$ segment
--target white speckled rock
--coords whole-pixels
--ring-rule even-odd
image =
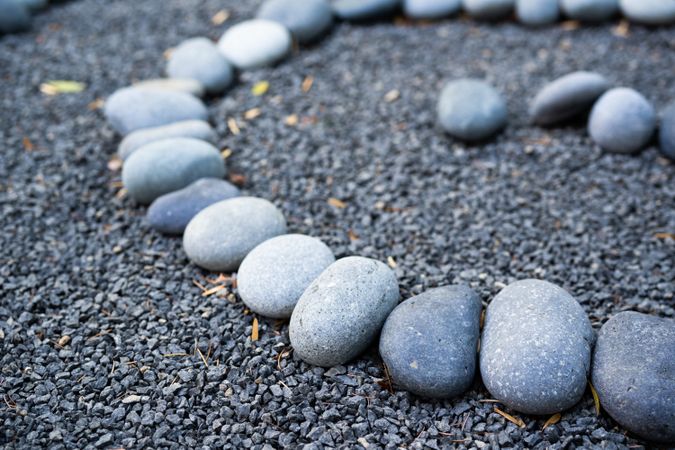
[[[137,82],[132,86],[139,88],[156,89],[162,91],[180,92],[192,95],[196,97],[202,97],[205,92],[204,86],[198,81],[194,79],[184,78],[159,78],[155,79],[150,79]]]
[[[331,27],[333,23],[333,12],[331,7],[327,0],[266,0],[261,6],[257,13],[257,18],[269,20],[278,22],[287,28],[296,39],[301,43],[308,43],[316,40],[324,35]]]
[[[530,414],[551,414],[565,410],[575,405],[581,398],[586,388],[594,335],[590,322],[584,311],[574,298],[560,287],[544,281],[528,279],[513,283],[504,288],[491,302],[487,309],[481,340],[480,361],[481,374],[486,388],[498,400],[517,411]]]
[[[404,0],[403,5],[404,12],[408,17],[416,19],[438,19],[458,13],[461,8],[461,0]]]
[[[558,20],[560,12],[559,9],[558,0],[516,0],[516,15],[519,21],[524,24],[530,26],[539,26],[548,25],[554,23]]]
[[[253,197],[239,197],[216,203],[199,212],[189,223],[185,230],[183,238],[183,247],[189,259],[197,265],[212,271],[225,272],[236,271],[245,256],[259,244],[273,237],[286,233],[286,224],[283,214],[271,203],[264,199]]]
[[[399,301],[399,292],[395,273],[383,263],[368,258],[358,257],[348,257],[339,260],[328,267],[305,291],[298,302],[292,314],[289,329],[290,340],[296,354],[307,363],[320,366],[332,366],[348,362],[360,354],[374,341],[386,318]]]
[[[208,122],[197,120],[190,120],[188,121],[176,122],[168,125],[138,130],[127,135],[121,142],[118,148],[118,155],[124,160],[141,147],[152,142],[170,138],[181,137],[200,139],[215,145],[218,136]]]
[[[235,78],[234,69],[230,63],[220,52],[215,44],[210,39],[198,37],[186,40],[172,51],[167,66],[167,73],[171,78],[193,79],[201,83],[207,92],[213,94],[221,93],[233,83]]]
[[[288,234],[272,238],[255,247],[244,259],[239,268],[237,275],[237,286],[238,292],[244,303],[253,311],[264,316],[278,319],[289,318],[300,297],[308,286],[326,268],[335,261],[332,251],[320,240],[309,236],[297,234]]]
[[[619,9],[619,5],[618,0],[561,0],[560,6],[566,16],[573,20],[578,20],[586,22],[600,22],[610,19],[616,15]]]
[[[233,65],[242,70],[246,70],[258,68],[274,64],[285,57],[290,52],[292,41],[291,34],[284,26],[276,22],[262,19],[254,19],[237,24],[227,30],[221,38],[218,45],[220,51]]]
[[[620,6],[623,14],[632,21],[650,25],[667,25],[675,23],[675,0],[620,0]]]
[[[463,8],[473,18],[481,20],[497,20],[502,19],[509,15],[513,12],[515,5],[515,0],[463,0]]]

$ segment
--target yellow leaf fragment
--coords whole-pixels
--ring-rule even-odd
[[[202,296],[204,297],[209,296],[220,291],[221,290],[226,288],[226,286],[222,285],[220,285],[203,291]]]
[[[394,90],[391,90],[385,94],[384,99],[387,103],[391,103],[399,99],[400,95],[400,91],[396,89],[392,89]]]
[[[268,81],[262,81],[255,83],[251,89],[251,93],[255,96],[261,96],[265,94],[268,90],[270,85]]]
[[[624,38],[628,36],[629,35],[630,27],[630,22],[623,18],[615,28],[613,28],[612,32],[615,36]]]
[[[259,338],[259,326],[257,318],[254,317],[252,325],[251,340],[256,342]]]
[[[261,112],[260,108],[254,108],[247,110],[244,114],[244,118],[247,120],[251,120],[256,118],[260,116],[262,112]]]
[[[107,166],[109,170],[114,172],[120,170],[122,166],[122,160],[118,157],[113,157],[110,161],[109,159]]]
[[[313,76],[309,75],[303,80],[301,87],[303,92],[306,93],[310,91],[312,87],[314,80]]]
[[[289,126],[296,126],[298,123],[298,116],[295,114],[294,114],[287,116],[285,119],[285,124]]]
[[[580,22],[576,20],[567,20],[561,23],[561,25],[562,29],[566,31],[572,31],[578,29],[580,26]]]
[[[211,19],[212,24],[218,26],[218,25],[222,25],[230,16],[230,15],[229,11],[223,9],[214,14]]]
[[[390,268],[394,269],[397,267],[397,263],[396,262],[392,256],[388,256],[387,259],[387,264],[388,264]]]
[[[227,148],[226,148],[221,151],[221,156],[224,160],[228,158],[232,155],[233,151],[231,149]]]
[[[597,417],[598,416],[600,415],[600,402],[598,394],[593,385],[592,385],[589,380],[589,385],[593,398]]]
[[[494,411],[498,414],[502,416],[507,420],[513,423],[519,427],[521,428],[525,428],[525,424],[523,420],[518,417],[513,416],[503,411],[496,407],[494,407]]]
[[[70,93],[75,93],[82,92],[86,88],[85,84],[80,82],[68,80],[50,80],[40,85],[40,90],[43,94],[48,95],[54,95]]]
[[[561,414],[560,413],[556,413],[547,419],[542,428],[542,430],[546,429],[546,428],[559,422],[561,418]]]
[[[332,197],[328,199],[328,204],[334,207],[341,209],[345,208],[347,205],[346,203],[336,198]]]
[[[655,238],[660,239],[671,239],[675,240],[675,233],[659,232],[661,233],[655,233],[654,236]]]
[[[104,100],[100,98],[98,98],[88,104],[88,109],[93,110],[97,110],[103,108],[105,104]]]
[[[58,341],[58,345],[62,347],[66,345],[70,342],[71,339],[69,335],[63,335]]]
[[[227,124],[230,131],[233,135],[237,135],[240,134],[240,129],[235,119],[234,118],[230,118],[227,120]]]

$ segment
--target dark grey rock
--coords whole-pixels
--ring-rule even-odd
[[[487,309],[481,340],[480,359],[480,369],[485,386],[494,397],[515,410],[530,414],[552,414],[572,407],[580,400],[586,388],[593,340],[593,331],[585,312],[573,297],[560,287],[544,281],[529,279],[510,283],[491,301]]]
[[[261,6],[257,13],[257,18],[278,22],[287,28],[296,39],[301,43],[309,43],[314,41],[326,34],[333,24],[333,11],[328,0],[266,0]]]
[[[327,268],[307,289],[299,300],[292,314],[289,329],[289,335],[295,354],[309,364],[321,366],[332,366],[348,362],[363,352],[377,336],[385,320],[399,300],[398,284],[394,272],[387,266],[379,261],[362,257],[347,257],[338,260]]]
[[[619,4],[618,0],[561,0],[560,6],[564,14],[570,19],[588,22],[599,22],[611,19],[618,13],[619,8]]]
[[[530,26],[539,26],[548,25],[554,23],[558,20],[560,12],[559,9],[558,0],[516,0],[516,15],[519,21],[524,24]]]
[[[0,33],[12,33],[24,31],[30,28],[32,20],[29,9],[19,1],[15,0],[0,0]]]
[[[48,0],[17,0],[20,4],[24,5],[28,10],[32,12],[41,10],[45,8],[48,4]]]
[[[196,97],[202,97],[205,93],[205,87],[198,80],[189,78],[180,78],[158,78],[139,81],[132,86],[135,87],[145,89],[153,89],[163,91],[187,93]]]
[[[403,0],[403,9],[406,16],[416,19],[437,19],[452,15],[457,13],[461,10],[462,2],[461,0]]]
[[[347,21],[361,21],[377,19],[393,14],[400,6],[402,0],[335,0],[332,5],[335,15],[341,19]]]
[[[659,135],[659,144],[661,153],[675,162],[675,101],[668,106],[664,110],[661,116],[661,121]]]
[[[133,132],[124,137],[119,146],[117,152],[120,157],[125,160],[134,152],[143,146],[150,143],[170,138],[182,137],[199,139],[210,143],[215,144],[217,140],[217,135],[209,123],[201,120],[187,120],[157,127],[141,129]]]
[[[619,0],[622,13],[632,21],[649,25],[667,25],[675,23],[675,2],[671,0]]]
[[[182,234],[190,220],[199,212],[205,208],[220,201],[239,196],[239,189],[225,180],[216,178],[201,178],[184,188],[161,196],[153,201],[146,214],[146,219],[151,227],[163,233],[178,235]]]
[[[230,63],[220,52],[215,44],[207,38],[198,37],[184,41],[171,52],[167,66],[167,73],[171,78],[193,79],[202,84],[207,92],[211,94],[223,93],[235,80],[234,68]]]
[[[380,353],[395,384],[406,390],[424,397],[437,398],[451,398],[461,394],[469,388],[474,380],[477,358],[477,346],[480,333],[480,321],[482,306],[478,295],[466,286],[446,286],[430,290],[409,299],[398,305],[387,318],[381,333],[379,347]]]
[[[515,0],[463,0],[463,8],[473,18],[481,20],[497,20],[502,19],[511,14],[515,7]]]
[[[634,312],[623,312],[616,315],[603,325],[599,333],[593,356],[592,382],[598,394],[602,407],[623,427],[647,440],[668,444],[675,444],[675,351],[675,320],[662,318]]]
[[[249,70],[271,65],[283,59],[291,50],[292,40],[289,30],[277,22],[260,19],[254,19],[245,21],[233,26],[226,31],[218,42],[219,51],[237,68],[243,70]]]
[[[321,240],[309,236],[297,234],[289,234],[272,238],[255,247],[242,261],[237,274],[237,289],[242,300],[252,311],[267,317],[276,318],[289,318],[297,302],[305,290],[317,277],[325,269],[336,260],[332,252]]]

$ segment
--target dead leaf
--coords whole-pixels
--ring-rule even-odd
[[[203,297],[209,296],[222,290],[222,289],[226,289],[226,286],[224,285],[219,285],[212,288],[205,290],[202,294]]]
[[[496,407],[494,407],[494,411],[505,418],[507,420],[515,424],[516,425],[521,428],[525,428],[526,424],[523,421],[523,420],[517,417],[511,415],[503,411]]]
[[[105,104],[104,100],[100,98],[98,98],[88,104],[88,109],[93,110],[97,110],[103,108]]]
[[[58,340],[58,345],[62,347],[66,345],[70,342],[71,338],[69,337],[71,336],[65,335]]]
[[[259,338],[259,326],[257,318],[254,317],[252,325],[251,340],[252,341],[257,341]]]
[[[85,84],[80,82],[68,80],[50,80],[40,85],[40,90],[43,94],[52,96],[60,94],[77,93],[82,92],[86,88]]]
[[[296,126],[298,123],[298,116],[295,114],[294,114],[287,116],[285,119],[285,124],[289,126]]]
[[[561,418],[561,414],[560,413],[556,413],[550,417],[549,418],[544,424],[542,428],[542,430],[546,429],[546,428],[559,422]]]
[[[390,268],[394,269],[397,267],[397,263],[396,262],[392,256],[388,256],[387,259],[387,264],[388,264]]]
[[[268,90],[270,85],[268,81],[262,81],[255,83],[251,89],[251,93],[255,96],[261,96],[265,94]]]
[[[169,60],[171,58],[172,54],[175,49],[173,48],[168,48],[163,52],[163,56],[165,60]]]
[[[23,140],[23,145],[25,150],[27,151],[31,151],[35,148],[34,147],[31,141],[28,137],[24,137]]]
[[[394,90],[391,90],[385,94],[384,99],[387,103],[391,103],[399,99],[400,95],[400,91],[396,89],[392,89]]]
[[[310,75],[306,77],[305,78],[302,83],[301,88],[304,93],[306,93],[310,91],[312,87],[314,80],[313,76]]]
[[[218,26],[218,25],[222,25],[230,16],[230,15],[229,11],[223,9],[214,14],[211,19],[212,24]]]
[[[228,158],[232,155],[233,151],[231,149],[227,148],[226,148],[221,151],[221,156],[224,160]]]
[[[359,237],[352,229],[348,230],[348,236],[351,241],[355,241],[359,239]]]
[[[561,28],[566,31],[572,31],[578,29],[580,26],[580,22],[576,20],[566,20],[561,23]]]
[[[233,135],[239,135],[240,133],[240,129],[235,119],[234,118],[230,118],[227,120],[227,124],[230,131]]]
[[[594,387],[589,380],[589,385],[594,402],[595,409],[596,411],[596,415],[599,416],[601,411],[600,406],[600,401],[597,392]]]
[[[347,205],[346,203],[336,198],[332,197],[328,199],[328,204],[332,206],[340,209],[344,209]]]
[[[109,170],[115,172],[120,170],[122,166],[123,162],[122,161],[119,157],[113,157],[112,159],[108,161],[107,166]]]
[[[654,236],[655,238],[660,239],[671,239],[675,240],[675,233],[659,232],[661,233],[655,233]]]
[[[615,36],[624,38],[628,36],[630,31],[630,22],[624,19],[619,22],[619,24],[614,28],[613,28],[612,32]]]
[[[245,175],[234,173],[230,173],[229,178],[230,182],[236,185],[241,187],[242,186],[246,183],[246,179]]]
[[[244,118],[247,120],[251,120],[256,118],[260,116],[262,112],[261,112],[260,108],[254,108],[247,110],[244,114]]]

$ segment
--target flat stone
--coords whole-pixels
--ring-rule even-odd
[[[379,347],[380,353],[395,384],[417,395],[430,398],[451,398],[461,394],[471,386],[475,377],[482,305],[478,296],[473,290],[464,286],[446,286],[430,290],[407,300],[397,306],[388,317],[382,330]]]
[[[483,81],[474,79],[459,79],[448,83],[441,93],[437,110],[439,123],[446,132],[462,140],[473,141],[485,139],[493,135],[505,126],[507,119],[507,110],[505,102],[500,94],[492,87]]]
[[[242,22],[229,28],[220,39],[218,46],[221,53],[235,66],[243,71],[272,65],[282,59],[290,52],[292,41],[291,35],[287,28],[274,21],[259,19],[255,19]]]
[[[619,0],[620,7],[623,15],[632,21],[649,25],[667,25],[675,23],[675,1],[671,0]]]
[[[594,105],[590,115],[588,127],[589,133],[596,144],[610,152],[629,154],[637,152],[647,145],[653,136],[657,123],[657,119],[655,111],[651,104],[638,92],[629,88],[614,88],[602,95]]]
[[[340,259],[331,265],[308,287],[299,300],[292,314],[289,327],[290,341],[296,355],[309,364],[328,367],[345,363],[353,359],[363,352],[377,336],[385,320],[399,300],[398,284],[394,273],[387,265],[372,259],[355,256]]]
[[[573,297],[560,287],[544,281],[529,279],[515,282],[504,288],[488,305],[481,339],[480,368],[484,384],[490,393],[498,400],[514,410],[529,414],[547,415],[563,411],[575,405],[581,398],[586,388],[593,340],[593,330],[585,312]]]
[[[592,72],[578,71],[563,76],[548,84],[537,94],[530,108],[530,114],[534,122],[543,125],[551,125],[571,118],[589,110],[598,97],[610,88],[610,84],[602,75]]]
[[[198,37],[184,41],[172,51],[167,64],[167,73],[171,78],[192,79],[197,80],[209,94],[217,94],[221,93],[231,86],[235,80],[235,75],[233,66],[221,53],[213,42],[206,38]]]
[[[661,116],[661,121],[659,135],[659,140],[660,150],[663,155],[675,161],[675,101],[665,108]]]
[[[401,0],[336,0],[332,5],[335,15],[341,19],[347,21],[363,21],[377,19],[390,15],[397,11],[401,4]]]
[[[163,91],[181,92],[192,95],[196,97],[202,97],[205,93],[204,87],[198,80],[187,78],[158,78],[156,79],[150,79],[137,82],[133,86],[138,88],[157,89]]]
[[[191,138],[171,138],[150,143],[142,147],[135,152],[125,161],[122,171],[122,177],[123,183],[130,196],[140,203],[147,204],[165,194],[184,188],[198,179],[207,177],[222,178],[225,174],[225,166],[224,161],[217,149],[207,142]]]
[[[592,382],[597,392],[603,409],[622,426],[644,439],[665,444],[675,444],[675,328],[675,320],[633,312],[621,312],[604,324],[599,333],[593,356]]]
[[[561,9],[568,18],[585,22],[599,22],[608,20],[616,16],[619,10],[619,4],[618,0],[561,0],[560,5]]]
[[[490,21],[503,19],[511,14],[515,7],[515,0],[463,0],[463,8],[473,18],[481,20],[490,20]]]
[[[0,33],[13,33],[28,30],[31,26],[32,20],[30,12],[26,5],[16,0],[0,0]]]
[[[147,144],[160,140],[177,137],[183,137],[199,139],[215,144],[217,140],[217,135],[209,123],[201,120],[189,120],[156,127],[141,129],[128,134],[121,142],[117,152],[120,157],[125,160],[139,148]]]
[[[403,7],[405,15],[414,19],[438,19],[456,14],[461,10],[462,2],[461,0],[404,0]]]
[[[333,24],[333,11],[330,4],[327,0],[266,0],[261,6],[257,13],[257,18],[274,21],[279,23],[288,29],[295,38],[301,43],[309,43],[315,41],[326,34]]]
[[[206,121],[208,117],[208,111],[202,102],[193,96],[185,93],[133,87],[126,87],[118,90],[109,97],[105,104],[104,112],[107,119],[116,131],[124,135],[140,129],[155,127],[188,120],[199,120]]]
[[[239,189],[225,180],[217,178],[201,178],[182,189],[163,195],[154,200],[148,210],[146,216],[149,225],[158,231],[167,234],[180,235],[193,217],[202,210],[211,205],[220,201],[239,196]]]
[[[542,26],[552,24],[558,20],[560,13],[558,2],[558,0],[516,0],[516,15],[519,21],[525,25],[532,26]]]
[[[189,223],[185,230],[183,238],[183,247],[189,259],[197,265],[212,271],[225,272],[236,271],[245,256],[259,244],[273,237],[286,233],[286,224],[283,214],[269,201],[254,197],[238,197],[216,203],[199,212]]]
[[[290,317],[297,302],[310,283],[316,279],[320,273],[336,260],[332,252],[321,240],[309,236],[297,234],[289,234],[272,238],[255,247],[244,259],[239,268],[237,275],[237,289],[242,300],[252,311],[267,317],[281,319]]]

